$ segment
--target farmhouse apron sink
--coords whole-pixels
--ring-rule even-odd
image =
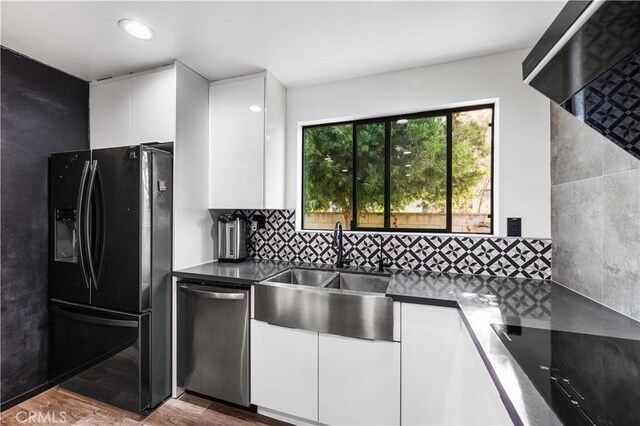
[[[254,319],[272,324],[318,332],[365,339],[393,341],[394,316],[393,311],[393,300],[385,295],[390,279],[390,275],[370,274],[297,268],[292,268],[254,285]]]

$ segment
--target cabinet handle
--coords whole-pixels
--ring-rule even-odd
[[[186,286],[180,286],[179,289],[186,293],[193,294],[199,297],[214,299],[231,300],[241,300],[245,298],[245,293],[227,293],[213,292],[202,290],[198,290],[190,288]]]

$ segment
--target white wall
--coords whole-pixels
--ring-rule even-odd
[[[550,238],[550,175],[549,152],[550,129],[548,100],[522,82],[521,63],[529,50],[519,50],[443,64],[306,87],[292,88],[287,91],[287,179],[286,205],[290,210],[298,207],[300,192],[301,125],[316,122],[362,118],[421,111],[454,106],[477,101],[497,100],[495,146],[495,221],[496,235],[506,235],[506,217],[523,217],[523,237]]]
[[[209,82],[199,75],[179,62],[176,62],[177,91],[175,160],[174,225],[174,270],[207,262],[213,260],[213,241],[211,236],[212,220],[208,210],[208,166],[209,158],[208,133],[209,129],[208,116],[208,98]]]

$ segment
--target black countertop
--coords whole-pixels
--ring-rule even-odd
[[[511,325],[640,341],[640,323],[551,281],[502,277],[410,271],[391,271],[391,280],[386,294],[398,301],[456,307],[460,310],[462,319],[470,333],[515,423],[531,425],[562,425],[561,421],[493,329],[491,324]],[[175,276],[199,280],[248,284],[255,283],[292,266],[319,267],[325,269],[335,269],[330,265],[319,265],[272,261],[252,261],[238,263],[223,263],[213,262],[173,272]],[[640,365],[627,365],[631,374],[638,374]],[[372,272],[371,268],[348,268],[352,271]]]

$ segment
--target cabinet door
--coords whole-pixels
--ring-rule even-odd
[[[251,402],[255,405],[317,422],[318,410],[318,333],[270,325],[261,321],[251,320]]]
[[[477,351],[467,331],[463,329],[465,324],[461,324],[461,334],[460,338],[461,344],[461,355],[460,359],[461,363],[462,381],[461,404],[461,425],[476,425],[477,381],[477,374],[478,362],[475,352]]]
[[[462,327],[462,336],[463,358],[462,362],[464,391],[463,398],[462,424],[489,425],[509,425],[513,424],[493,380],[482,359],[466,328]]]
[[[286,122],[286,89],[267,71],[265,79],[266,84],[265,91],[265,146],[264,151],[265,155],[264,162],[264,209],[285,209],[285,172],[286,166],[285,162],[286,152],[285,140]]]
[[[175,141],[176,117],[176,85],[175,70],[172,66],[159,70],[113,81],[94,83],[90,89],[90,145],[92,149],[97,149],[135,145],[148,142],[164,142]]]
[[[394,342],[372,341],[319,334],[319,422],[332,425],[396,425],[400,423],[400,343]]]
[[[129,107],[130,85],[129,79],[110,82],[101,82],[90,85],[90,148],[97,149],[129,145]]]
[[[171,67],[166,69],[155,71],[131,78],[130,83],[131,96],[130,101],[130,137],[129,141],[131,145],[150,142],[168,142],[175,141],[176,111],[176,77],[175,68]]]
[[[264,152],[265,146],[264,95],[265,91],[264,76],[261,74],[255,77],[212,85],[210,89],[210,186],[209,202],[210,208],[239,208],[243,209],[264,208]]]
[[[461,405],[460,344],[460,319],[457,309],[452,308],[402,303],[402,424],[413,425],[437,424],[444,425],[461,423],[460,410]]]

